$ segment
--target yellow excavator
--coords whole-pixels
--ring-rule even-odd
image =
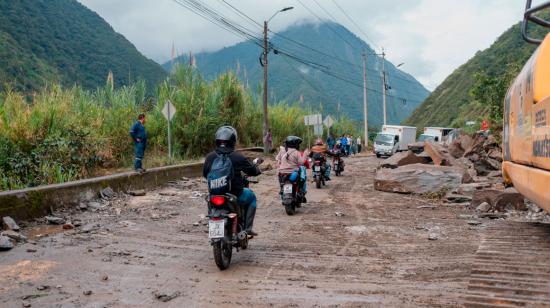
[[[522,27],[522,36],[527,42],[539,45],[508,90],[504,100],[503,165],[503,174],[505,182],[514,186],[519,192],[539,206],[550,212],[550,32],[543,40],[530,37],[528,31],[528,24],[533,23],[550,29],[550,22],[539,17],[536,13],[550,7],[550,1],[532,7],[532,0],[527,0]]]

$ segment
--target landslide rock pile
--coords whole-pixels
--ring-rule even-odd
[[[448,145],[426,141],[420,149],[416,142],[414,150],[421,153],[416,154],[412,151],[397,153],[381,163],[376,171],[374,183],[374,188],[381,191],[399,193],[442,196],[447,203],[468,205],[476,209],[477,213],[491,213],[534,210],[537,214],[541,210],[527,200],[513,188],[504,188],[501,169],[502,160],[502,151],[495,137],[490,134],[480,132],[473,135],[463,134]]]

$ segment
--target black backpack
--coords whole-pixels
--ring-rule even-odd
[[[208,186],[210,194],[215,195],[223,195],[231,192],[231,183],[233,179],[234,173],[233,165],[231,160],[228,154],[221,154],[215,153],[217,157],[213,161],[211,166],[210,171],[207,175]]]

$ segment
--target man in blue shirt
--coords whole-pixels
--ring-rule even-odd
[[[147,143],[147,133],[144,125],[145,123],[145,114],[139,114],[138,119],[132,126],[130,130],[130,135],[134,141],[135,151],[135,155],[134,168],[136,171],[141,173],[146,171],[142,167],[142,162]]]

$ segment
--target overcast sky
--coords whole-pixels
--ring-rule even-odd
[[[318,0],[299,0],[322,18],[329,18],[316,1],[338,21],[378,50],[382,45],[385,49],[389,60],[396,64],[404,62],[402,69],[411,74],[431,90],[455,69],[474,55],[476,51],[487,48],[503,32],[522,18],[525,2],[520,0]],[[219,28],[177,4],[174,0],[78,0],[95,11],[110,23],[116,31],[128,38],[142,53],[160,63],[169,60],[173,42],[178,52],[189,52],[211,51],[240,42],[242,38]],[[305,20],[317,20],[296,0],[225,0],[257,21],[267,19],[277,10],[287,6],[294,6],[293,10],[279,14],[270,24],[270,28],[279,31],[297,22]],[[249,25],[220,0],[199,0],[216,9],[226,16],[244,25]],[[333,1],[337,2],[361,28],[354,25],[335,5]]]

